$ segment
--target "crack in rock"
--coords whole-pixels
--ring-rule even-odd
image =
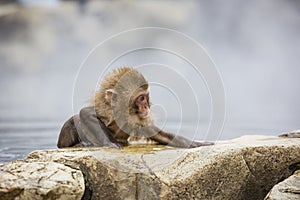
[[[168,186],[168,184],[160,179],[155,173],[148,165],[144,159],[144,155],[141,155],[141,159],[143,164],[148,170],[148,171],[150,174],[151,175],[155,177],[155,179],[160,180],[158,181],[162,183],[166,186]]]

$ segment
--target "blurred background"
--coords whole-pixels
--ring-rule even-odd
[[[180,1],[168,0],[164,1],[152,0],[135,1],[83,0],[72,1],[48,0],[0,0],[0,149],[0,162],[21,158],[33,150],[55,148],[61,126],[73,113],[73,88],[80,65],[89,53],[95,46],[109,37],[122,31],[139,27],[164,27],[179,31],[190,36],[202,44],[216,64],[223,80],[227,98],[227,119],[220,139],[234,138],[247,134],[277,135],[282,132],[300,128],[300,77],[299,57],[300,53],[300,0],[254,0],[250,1],[230,0],[210,0]],[[153,102],[158,101],[162,104],[170,103],[154,92]],[[207,126],[209,115],[204,114],[201,120],[203,127]],[[177,117],[169,113],[170,118],[174,124],[179,123]],[[113,52],[115,47],[111,47],[106,53]],[[131,62],[136,57],[130,57]],[[165,128],[172,130],[171,126]]]

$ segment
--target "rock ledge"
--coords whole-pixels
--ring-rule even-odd
[[[0,165],[0,199],[137,199],[263,199],[274,185],[292,175],[300,161],[300,139],[281,138],[266,136],[244,136],[240,138],[228,141],[222,141],[213,146],[193,149],[178,149],[159,146],[144,146],[131,147],[121,150],[106,148],[76,148],[41,151],[36,151],[28,155],[25,159]]]

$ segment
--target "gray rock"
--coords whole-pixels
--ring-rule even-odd
[[[266,200],[282,200],[284,199],[289,200],[293,200],[300,199],[300,169],[293,174],[293,175],[281,182],[275,185],[272,189],[268,194],[265,199]]]
[[[130,147],[120,150],[105,148],[73,148],[33,152],[20,163],[44,163],[49,161],[61,164],[82,172],[85,179],[85,190],[83,199],[251,199],[263,199],[274,185],[291,175],[294,171],[293,166],[300,162],[300,139],[283,138],[262,136],[245,136],[234,140],[217,142],[217,145],[191,149],[178,149],[159,146],[140,146]],[[3,167],[11,169],[6,163]]]
[[[68,200],[79,199],[83,196],[84,190],[84,180],[81,171],[73,169],[62,164],[53,162],[32,162],[30,163],[22,161],[15,161],[0,166],[0,199],[20,199],[24,200],[41,199],[55,199]]]
[[[294,130],[294,131],[283,133],[280,135],[278,136],[281,137],[296,138],[300,138],[300,130]]]

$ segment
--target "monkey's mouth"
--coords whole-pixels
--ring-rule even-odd
[[[138,116],[142,119],[148,118],[150,115],[150,111],[146,111],[144,112],[138,112]]]

